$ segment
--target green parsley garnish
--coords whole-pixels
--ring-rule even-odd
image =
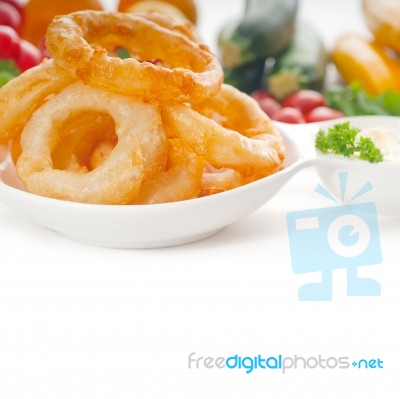
[[[370,138],[360,137],[356,137],[360,130],[350,126],[350,122],[345,122],[341,124],[336,124],[328,129],[328,131],[319,130],[316,136],[315,143],[315,147],[324,154],[331,153],[344,156],[345,157],[355,156],[362,160],[366,160],[372,163],[383,162],[383,156],[380,150]]]

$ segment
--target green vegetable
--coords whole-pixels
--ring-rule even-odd
[[[353,155],[358,156],[359,159],[366,160],[372,163],[375,163],[383,161],[383,156],[380,150],[370,138],[360,137],[356,137],[360,130],[350,126],[350,122],[345,122],[341,124],[336,124],[325,132],[323,130],[319,130],[316,136],[315,143],[315,147],[324,154],[328,153],[332,153],[346,157],[349,157]]]
[[[271,71],[266,71],[267,90],[278,99],[282,99],[291,94],[303,88],[307,88],[317,90],[321,90],[324,82],[326,67],[328,59],[328,53],[323,44],[320,34],[311,26],[305,23],[298,23],[295,32],[294,36],[289,46],[276,61]]]
[[[222,64],[227,68],[236,68],[240,66],[256,60],[264,60],[269,57],[277,55],[288,45],[293,35],[298,6],[298,0],[246,0],[244,17],[239,20],[232,21],[223,27],[218,36],[218,47]]]
[[[5,85],[8,81],[12,80],[14,77],[13,75],[5,71],[0,71],[0,88]]]
[[[264,61],[257,61],[235,68],[229,69],[224,67],[224,82],[228,84],[232,85],[236,87],[243,92],[250,93],[260,88],[264,69]]]
[[[11,60],[0,60],[0,88],[4,85],[9,81],[20,74],[20,72],[13,61]]]
[[[19,75],[20,73],[19,69],[17,68],[15,63],[11,60],[0,60],[0,71],[4,71],[9,73],[14,76],[14,77]]]
[[[363,160],[366,160],[372,163],[376,163],[384,161],[383,160],[383,156],[379,148],[376,147],[374,143],[370,138],[361,137],[360,136],[357,144],[359,153],[359,158]]]
[[[326,90],[325,97],[328,105],[333,108],[339,110],[348,116],[363,115],[389,115],[400,116],[400,94],[395,92],[389,91],[382,93],[377,96],[368,95],[360,85],[355,83],[348,86],[334,86]]]

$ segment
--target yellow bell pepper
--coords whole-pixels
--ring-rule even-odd
[[[364,18],[366,23],[378,42],[396,51],[400,54],[400,2],[391,0],[362,0],[362,7]]]
[[[179,9],[193,24],[196,24],[197,18],[197,8],[194,0],[161,0],[172,5]],[[136,3],[148,0],[120,0],[118,6],[118,11],[127,12],[130,7]]]
[[[382,92],[390,90],[400,92],[400,61],[397,61],[387,54],[384,47],[378,43],[367,40],[357,35],[352,34],[348,34],[337,39],[332,52],[332,59],[343,78],[346,83],[357,82],[362,85],[366,92],[372,95],[376,95]]]
[[[180,9],[173,5],[164,1],[154,0],[147,0],[145,1],[141,1],[134,3],[125,10],[125,12],[134,14],[141,13],[151,12],[155,12],[166,15],[169,17],[173,18],[176,22],[184,24],[186,23],[190,23],[189,20]]]

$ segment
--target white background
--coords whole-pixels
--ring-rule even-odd
[[[285,398],[330,399],[365,398],[398,399],[400,394],[399,295],[399,274],[398,250],[400,222],[380,221],[383,265],[361,268],[361,274],[379,279],[383,289],[381,297],[357,298],[345,297],[345,271],[338,271],[334,276],[334,300],[330,302],[298,302],[297,289],[302,283],[317,281],[318,275],[296,275],[292,273],[285,218],[288,211],[330,206],[330,202],[314,193],[318,178],[312,170],[298,175],[265,207],[210,239],[190,245],[160,250],[111,250],[83,245],[32,224],[0,205],[0,399],[39,399],[212,398]],[[323,370],[289,371],[285,376],[274,370],[255,371],[247,376],[243,370],[188,370],[187,357],[192,351],[201,356],[257,355],[346,356],[353,358],[381,358],[384,362],[384,370]],[[303,0],[301,13],[318,27],[331,45],[336,34],[350,29],[364,31],[357,1]],[[197,0],[200,10],[200,33],[210,45],[220,23],[241,10],[242,1]]]

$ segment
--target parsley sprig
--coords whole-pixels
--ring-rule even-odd
[[[328,131],[319,130],[316,136],[315,143],[315,147],[324,154],[331,153],[348,157],[355,156],[362,160],[366,160],[372,163],[383,162],[383,156],[380,150],[369,137],[368,138],[357,136],[360,131],[358,128],[352,127],[348,121],[340,124],[336,124],[328,129]]]

